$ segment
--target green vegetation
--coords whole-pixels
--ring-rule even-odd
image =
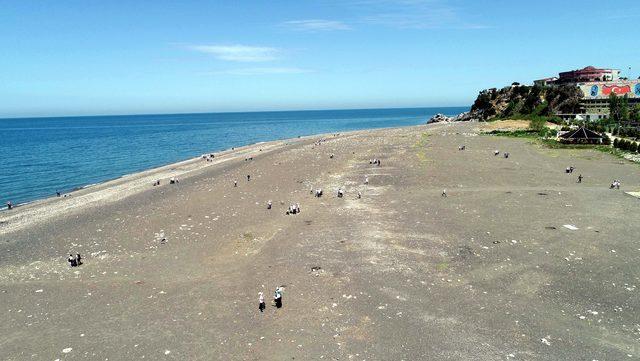
[[[632,141],[625,139],[620,139],[616,138],[613,143],[613,147],[627,152],[634,153],[638,152],[640,150],[637,142]]]
[[[483,121],[511,118],[533,120],[528,117],[547,117],[546,121],[557,123],[561,120],[553,115],[559,113],[577,113],[580,107],[579,103],[581,95],[580,90],[574,86],[558,86],[550,87],[513,85],[499,90],[494,89],[482,91],[478,96],[472,107],[472,111],[479,115]]]
[[[628,99],[626,95],[623,97],[619,97],[614,93],[612,92],[609,97],[610,117],[615,123],[627,122],[631,119],[630,116],[630,111]]]

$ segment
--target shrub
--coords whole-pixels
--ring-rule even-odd
[[[620,142],[618,138],[615,138],[613,143],[613,147],[615,148],[619,148],[619,146]]]

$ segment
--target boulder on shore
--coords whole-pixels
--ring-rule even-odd
[[[443,114],[439,113],[438,113],[433,116],[427,121],[427,124],[434,123],[442,123],[440,122],[447,123],[451,121],[451,118]]]
[[[440,113],[436,114],[430,118],[427,122],[427,124],[434,123],[445,123],[463,121],[473,121],[479,119],[471,112],[465,112],[452,117],[450,117]]]

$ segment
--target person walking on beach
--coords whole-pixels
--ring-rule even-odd
[[[367,176],[365,176],[364,184],[367,185],[369,184],[369,177]]]
[[[264,298],[263,292],[259,292],[258,294],[259,296],[259,311],[262,312],[263,312],[266,307],[265,301]]]
[[[250,175],[247,175],[247,181],[250,181]]]
[[[11,201],[8,201],[7,204],[7,209],[10,210],[13,208],[13,205]]]
[[[275,307],[277,308],[281,308],[282,306],[282,289],[279,287],[277,287],[274,294],[274,299]]]
[[[579,174],[577,183],[581,183],[582,181],[583,176],[580,174]]]

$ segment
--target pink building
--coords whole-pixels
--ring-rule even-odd
[[[582,69],[564,72],[559,73],[559,78],[555,83],[582,83],[587,82],[610,81],[615,81],[619,79],[620,70],[612,69],[600,69],[592,66],[588,66]]]

